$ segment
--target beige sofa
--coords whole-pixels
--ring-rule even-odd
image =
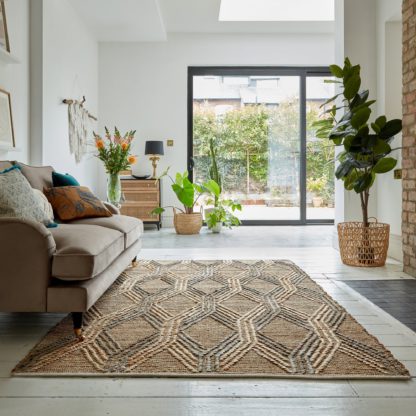
[[[92,306],[136,257],[140,250],[144,224],[136,218],[120,215],[116,207],[106,204],[114,215],[110,217],[81,219],[49,229],[37,222],[12,218],[0,218],[0,312],[72,312],[75,334],[82,339],[82,314]],[[19,163],[21,170],[33,188],[41,189],[52,186],[52,167],[33,167]],[[0,171],[9,167],[18,162],[0,162]]]

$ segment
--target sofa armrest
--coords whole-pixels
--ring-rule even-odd
[[[114,205],[108,202],[104,201],[103,202],[104,206],[114,215],[120,215],[120,209],[118,208]]]
[[[25,312],[46,311],[46,304],[47,288],[51,279],[51,268],[52,256],[56,248],[55,242],[49,230],[43,225],[34,221],[15,218],[0,218],[0,306],[0,311],[9,312]]]

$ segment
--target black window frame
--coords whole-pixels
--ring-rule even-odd
[[[306,154],[307,150],[306,145],[307,141],[306,120],[306,80],[310,77],[332,76],[329,67],[321,66],[188,66],[187,95],[187,165],[191,180],[193,180],[193,76],[265,76],[269,75],[278,76],[299,76],[300,84],[300,159],[300,208],[300,216],[299,220],[246,220],[242,221],[243,225],[311,225],[334,224],[334,219],[307,219],[306,182]]]

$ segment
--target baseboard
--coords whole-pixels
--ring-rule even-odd
[[[336,225],[333,229],[332,238],[332,247],[338,251],[339,251],[339,243],[337,230]]]
[[[392,258],[401,262],[403,261],[402,239],[402,236],[393,234],[390,234],[389,248],[388,253],[388,257]]]
[[[162,215],[162,227],[165,228],[173,228],[174,226],[173,219],[173,215]]]

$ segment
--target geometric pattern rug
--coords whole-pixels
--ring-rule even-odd
[[[140,261],[138,265],[127,269],[93,307],[85,315],[84,341],[78,343],[73,336],[70,316],[53,328],[14,370],[13,375],[52,376],[115,376],[120,377],[155,376],[170,377],[270,377],[336,379],[369,378],[374,379],[406,379],[410,376],[407,370],[375,337],[371,335],[341,306],[302,270],[290,261],[282,260],[261,261]]]

